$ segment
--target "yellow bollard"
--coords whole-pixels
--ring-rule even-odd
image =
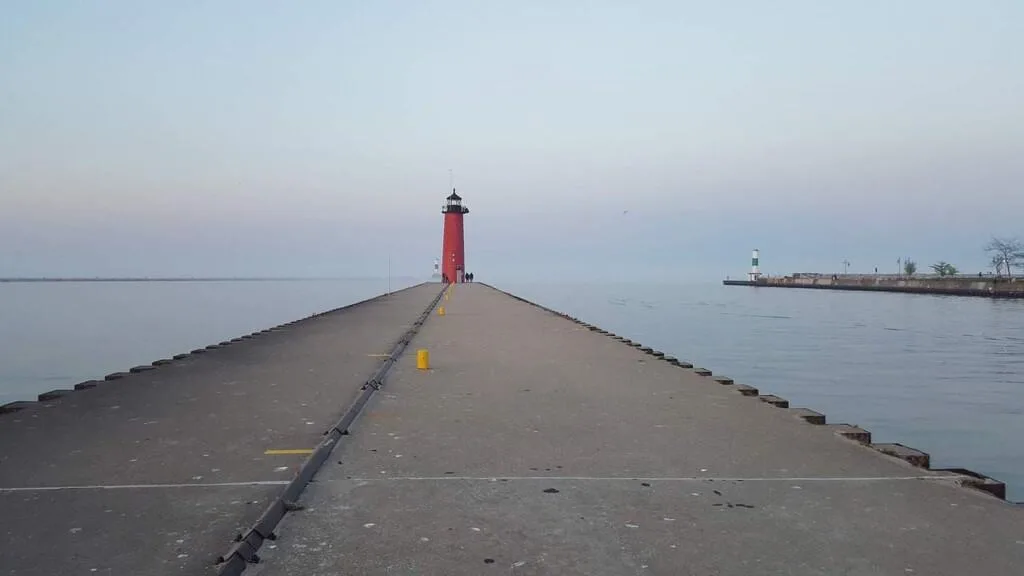
[[[449,292],[446,291],[444,295],[445,302],[449,300]]]
[[[421,370],[425,370],[429,369],[429,351],[425,349],[419,349],[417,352],[417,368]]]
[[[444,316],[445,314],[445,308],[444,306],[440,306],[438,310],[438,315],[440,316]]]

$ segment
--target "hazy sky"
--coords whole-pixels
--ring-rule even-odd
[[[703,1],[240,1],[178,2],[0,0],[0,275],[375,275],[386,274],[389,252],[396,273],[427,274],[441,247],[441,207],[452,168],[467,205],[467,267],[485,281],[567,275],[574,278],[711,279],[745,273],[751,248],[760,247],[765,271],[836,270],[847,257],[855,270],[895,269],[897,256],[911,256],[926,264],[942,258],[973,272],[987,261],[980,249],[991,234],[1024,235],[1024,3],[1018,0]]]

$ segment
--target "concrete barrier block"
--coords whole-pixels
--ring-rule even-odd
[[[661,359],[671,364],[678,365],[678,359],[673,356],[667,355],[661,357]]]
[[[199,348],[191,351],[191,354],[203,354],[207,352],[207,350],[203,348]]]
[[[750,397],[754,396],[758,396],[759,392],[757,388],[747,385],[739,384],[740,385],[735,385],[734,390],[740,393],[741,395]]]
[[[807,408],[797,408],[792,410],[793,414],[799,418],[811,424],[818,425],[823,425],[826,423],[826,419],[825,415]]]
[[[789,401],[780,397],[773,395],[762,395],[758,398],[762,401],[770,404],[776,407],[781,408],[789,408]]]
[[[843,423],[837,424],[829,425],[837,435],[841,436],[844,438],[866,445],[871,443],[871,433],[857,426]]]
[[[241,337],[240,336],[240,340],[250,340],[254,338],[255,337],[251,334],[248,334]]]
[[[79,383],[74,386],[74,390],[78,391],[82,390],[86,390],[94,388],[100,383],[100,381],[94,380],[90,380]]]
[[[163,366],[168,365],[172,363],[172,359],[159,359],[151,363],[154,366]]]
[[[731,378],[722,376],[714,377],[714,381],[722,385],[733,385],[735,381]]]
[[[128,373],[124,372],[117,372],[106,375],[103,379],[109,381],[121,379],[129,375]]]
[[[225,347],[223,346],[229,346],[231,343],[231,341],[223,341],[219,343],[219,346]]]
[[[640,343],[633,341],[632,341],[628,344],[631,346],[635,348],[641,348],[643,345]]]
[[[929,454],[907,446],[897,443],[871,444],[871,446],[877,450],[887,455],[895,457],[905,461],[917,467],[928,469],[930,465],[930,458]]]
[[[187,358],[190,355],[187,353],[180,353],[182,354],[177,354],[172,357],[173,360],[179,360]]]
[[[658,358],[663,358],[665,357],[665,353],[661,351],[657,350],[655,350],[651,352],[651,356],[652,355]]]
[[[712,377],[712,371],[704,368],[696,367],[698,368],[693,368],[693,372],[699,376],[708,377]]]
[[[1,405],[0,406],[0,414],[12,413],[23,410],[32,406],[36,404],[35,402],[23,401],[16,401]]]
[[[213,344],[206,346],[205,349],[210,350],[218,349],[222,347],[221,346],[220,344]]]
[[[687,361],[677,360],[677,361],[672,363],[675,364],[675,365],[685,369],[691,369],[694,367],[692,363]]]
[[[38,395],[38,401],[42,402],[54,400],[73,392],[73,390],[65,389],[56,389],[54,390],[48,391]]]
[[[1004,483],[979,473],[967,469],[959,468],[946,468],[937,470],[955,473],[963,476],[959,481],[961,485],[988,493],[1002,500],[1006,500],[1006,488]]]
[[[646,354],[651,354],[654,352],[653,348],[646,346],[644,346],[639,348],[641,352],[648,353]]]
[[[240,337],[235,337],[237,338],[233,338],[228,342],[232,343],[236,343],[240,342],[244,340],[244,338]]]
[[[129,371],[131,373],[140,373],[153,370],[156,368],[151,365],[140,365],[130,368]]]

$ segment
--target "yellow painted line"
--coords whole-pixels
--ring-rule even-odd
[[[295,455],[299,454],[306,455],[314,453],[314,449],[269,449],[264,452],[265,455]]]

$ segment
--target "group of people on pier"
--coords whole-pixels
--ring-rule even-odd
[[[474,277],[474,273],[467,273],[463,275],[463,282],[473,282]],[[446,284],[452,283],[451,279],[444,273],[442,273],[442,282]]]

